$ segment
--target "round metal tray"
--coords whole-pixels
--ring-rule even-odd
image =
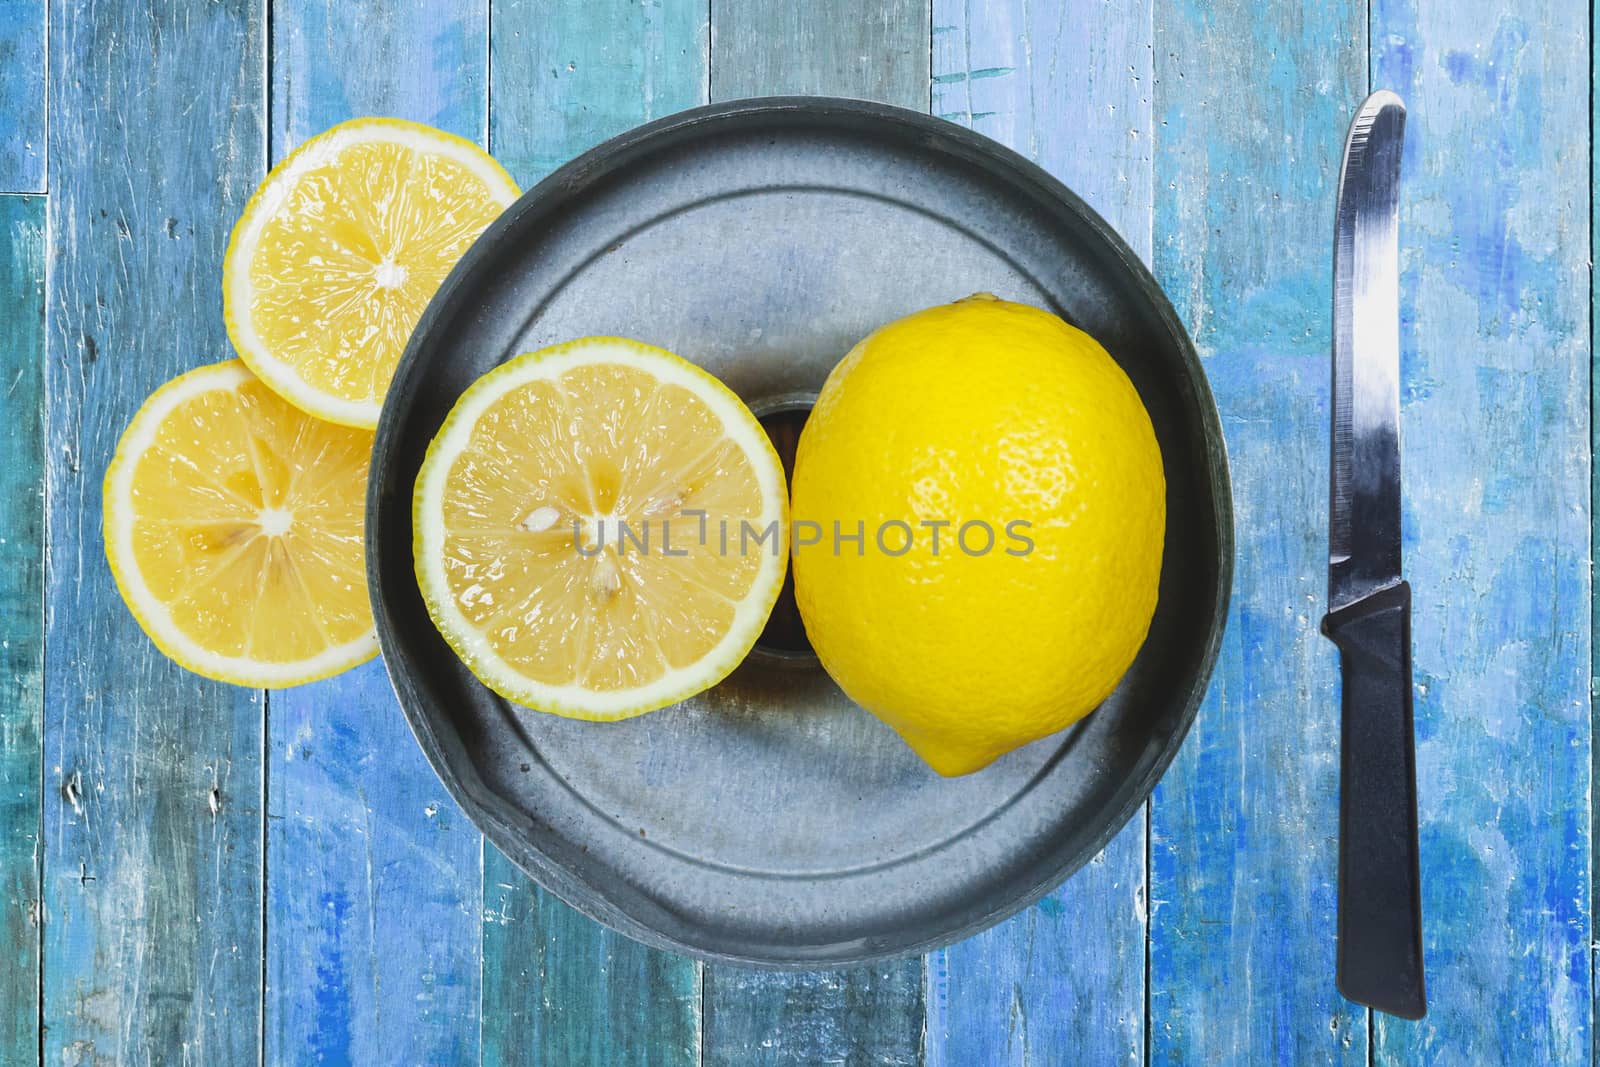
[[[969,131],[919,114],[850,100],[772,98],[705,107],[644,126],[595,148],[530,190],[473,245],[426,311],[394,379],[375,442],[367,517],[369,580],[383,653],[403,710],[439,776],[489,839],[544,886],[584,913],[642,941],[710,958],[782,966],[837,964],[929,949],[969,935],[1038,899],[1099,851],[1141,805],[1178,748],[1205,690],[1224,622],[1234,545],[1223,438],[1202,370],[1183,328],[1144,265],[1097,215],[1037,166]],[[1127,371],[1151,411],[1168,478],[1168,526],[1159,605],[1148,641],[1114,696],[1075,728],[1016,751],[978,774],[943,780],[920,762],[889,729],[850,702],[812,662],[753,656],[720,686],[680,705],[616,725],[573,722],[507,705],[466,672],[431,625],[413,577],[411,495],[424,450],[458,395],[478,376],[517,353],[586,334],[620,334],[663,346],[705,366],[753,405],[817,389],[835,362],[862,336],[895,317],[982,290],[1052,309],[1097,337]]]

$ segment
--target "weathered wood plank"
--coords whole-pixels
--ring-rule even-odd
[[[258,1058],[261,994],[261,693],[205,682],[162,658],[121,604],[105,562],[99,526],[101,478],[126,421],[150,391],[177,372],[230,355],[219,306],[221,259],[231,225],[262,171],[265,105],[263,12],[260,3],[107,6],[78,0],[53,0],[50,9],[50,175],[59,192],[48,200],[50,251],[46,376],[48,528],[46,581],[44,1059],[55,1063],[247,1063]]]
[[[649,1],[641,4],[618,0],[572,3],[555,0],[493,0],[491,150],[525,188],[586,149],[639,124],[707,101],[709,32],[706,4]]]
[[[426,123],[482,143],[487,132],[488,6],[483,0],[431,0],[422,4],[380,0],[350,0],[335,4],[313,0],[274,0],[272,29],[271,144],[274,163],[301,142],[339,121],[358,116],[383,115]]]
[[[46,117],[45,54],[46,16],[44,0],[10,0],[0,5],[0,192],[41,192],[45,191]]]
[[[484,848],[496,861],[487,865],[487,876],[503,880],[485,883],[483,1065],[593,1064],[608,1067],[697,1067],[700,1063],[700,967],[687,957],[650,949],[603,928],[536,887],[488,843]]]
[[[879,1067],[910,1067],[924,1063],[923,1048],[924,1011],[922,960],[912,959],[826,972],[775,973],[720,965],[706,968],[705,1011],[705,1063],[733,1067],[768,1065],[775,1067],[808,1067],[815,1064],[858,1064]]]
[[[829,972],[763,972],[723,966],[705,968],[705,1063],[730,1065],[842,1063],[913,1064],[923,1063],[924,960],[912,959]],[[926,112],[929,104],[930,10],[926,0],[901,0],[877,6],[868,18],[857,5],[838,2],[795,4],[771,0],[720,0],[712,5],[711,95],[717,100],[778,93],[808,93],[870,98]]]
[[[45,202],[41,197],[0,196],[0,371],[6,416],[0,430],[0,530],[0,740],[0,1062],[20,1064],[34,1060],[38,1055],[40,930],[41,730],[42,726],[44,505],[43,488],[43,419]]]
[[[265,1045],[267,1062],[472,1063],[479,1056],[481,837],[449,797],[416,745],[379,663],[322,683],[271,694],[268,721],[268,792]],[[440,0],[419,6],[372,0],[331,5],[319,0],[277,0],[272,23],[271,147],[274,161],[329,125],[362,114],[391,115],[424,122],[481,142],[487,131],[487,5],[477,0]]]
[[[1109,222],[1148,263],[1153,221],[1152,48],[1153,18],[1150,0],[1108,6],[1095,0],[1000,0],[977,9],[964,0],[933,0],[932,112],[939,117],[966,125],[1028,156],[1067,184]]]
[[[898,0],[872,5],[870,11],[849,0],[816,0],[804,4],[788,0],[719,0],[711,4],[713,59],[711,66],[711,95],[714,101],[775,94],[815,94],[872,99],[924,112],[929,108],[930,12],[927,0]]]
[[[1143,813],[1109,847],[1053,895],[1002,925],[927,957],[927,1064],[962,1067],[972,1064],[1000,1065],[1143,1064],[1145,1030],[1145,826]]]
[[[1151,12],[1147,2],[1111,6],[1091,0],[1008,0],[974,11],[963,0],[935,0],[933,7],[933,113],[971,127],[1034,158],[1079,193],[1117,228],[1148,262],[1152,227]],[[989,931],[930,956],[927,966],[927,1057],[929,1064],[970,1065],[1144,1062],[1146,827],[1142,813],[1090,864],[1039,905]]]
[[[379,662],[316,685],[271,695],[267,839],[265,1044],[268,1063],[474,1063],[478,1060],[480,855],[480,836],[431,772],[396,706]]]
[[[551,1064],[696,1065],[700,1062],[700,968],[693,960],[646,948],[587,920],[541,890],[491,846],[485,844],[483,866],[483,1064],[495,1067]],[[579,5],[546,0],[494,0],[491,21],[491,148],[525,187],[583,150],[640,122],[705,102],[708,36],[705,5],[600,0]]]
[[[1210,694],[1184,747],[1155,794],[1152,810],[1149,1038],[1151,1063],[1366,1063],[1367,1014],[1341,999],[1333,984],[1339,719],[1335,651],[1316,631],[1324,606],[1332,212],[1343,134],[1366,85],[1366,5],[1360,1],[1264,7],[1241,0],[1188,0],[1156,8],[1154,124],[1156,143],[1155,269],[1198,345],[1220,409],[1232,467],[1238,561],[1227,634]]]
[[[1430,1014],[1420,1025],[1376,1016],[1376,1063],[1578,1063],[1591,1057],[1590,886],[1590,636],[1588,376],[1590,372],[1590,52],[1577,11],[1563,2],[1375,0],[1372,7],[1373,83],[1400,91],[1409,109],[1402,210],[1402,408],[1407,499],[1406,564],[1413,591],[1422,877]]]

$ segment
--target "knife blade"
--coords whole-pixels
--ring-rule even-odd
[[[1348,132],[1338,192],[1335,230],[1329,533],[1329,609],[1321,628],[1340,650],[1342,693],[1337,985],[1346,998],[1404,1018],[1421,1018],[1425,1012],[1411,671],[1410,588],[1402,577],[1399,376],[1399,185],[1406,110],[1396,93],[1380,89],[1362,103]]]
[[[1362,104],[1348,133],[1339,188],[1335,244],[1332,450],[1330,470],[1329,610],[1334,611],[1401,579],[1398,293],[1398,193],[1405,110],[1398,96],[1382,89]]]

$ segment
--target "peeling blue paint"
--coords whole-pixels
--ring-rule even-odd
[[[317,1063],[335,1067],[347,1067],[351,1062],[351,1026],[349,996],[349,977],[345,970],[342,943],[350,906],[347,895],[342,892],[324,892],[317,897],[323,919],[315,967],[316,983],[314,991],[314,1027],[303,1037],[307,1043],[306,1051]]]

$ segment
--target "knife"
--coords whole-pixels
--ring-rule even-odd
[[[1338,194],[1334,267],[1332,410],[1328,611],[1321,628],[1340,652],[1342,693],[1337,985],[1347,999],[1412,1020],[1425,1014],[1412,695],[1410,588],[1402,577],[1399,405],[1398,192],[1406,110],[1399,96],[1387,90],[1372,93],[1358,110],[1347,137]]]

